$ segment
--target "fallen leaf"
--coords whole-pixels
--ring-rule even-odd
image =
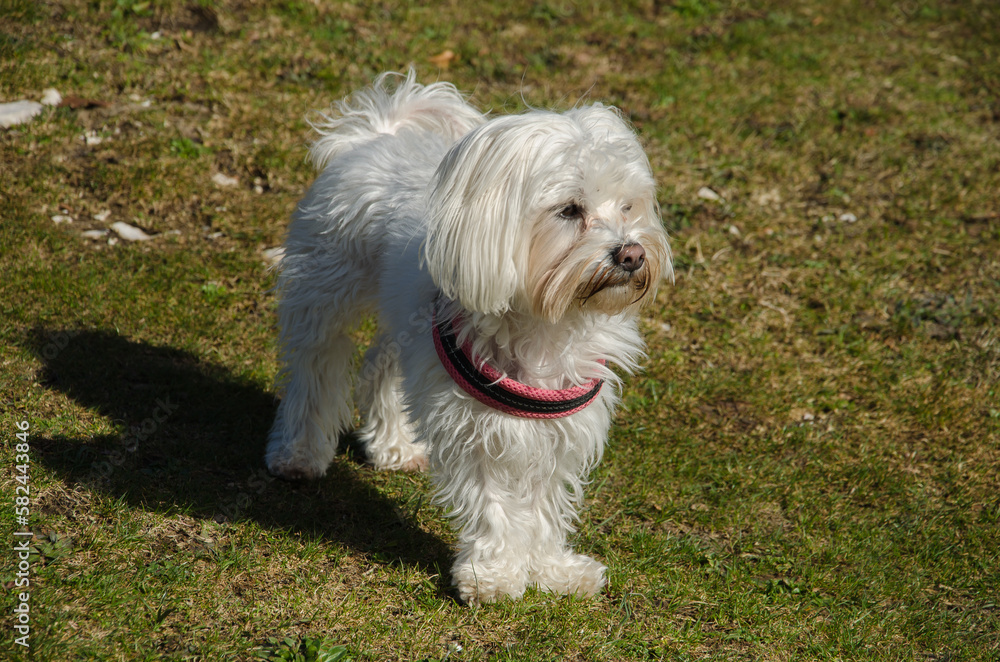
[[[67,107],[75,110],[79,109],[100,108],[105,108],[109,106],[109,103],[101,100],[85,98],[71,95],[62,98],[59,107]]]
[[[448,69],[451,63],[457,59],[456,55],[452,50],[448,49],[437,55],[429,58],[429,61],[433,64],[442,69]]]

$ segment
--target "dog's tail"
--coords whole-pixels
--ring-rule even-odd
[[[404,127],[412,127],[439,134],[450,140],[456,140],[484,121],[483,115],[468,104],[462,94],[450,83],[440,82],[424,86],[416,82],[415,72],[411,69],[407,74],[385,73],[377,77],[372,86],[335,105],[336,115],[318,114],[318,120],[309,123],[321,136],[311,146],[309,159],[318,170],[322,170],[334,157],[372,140],[380,134],[394,134]]]

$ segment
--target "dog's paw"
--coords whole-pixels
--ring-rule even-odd
[[[453,579],[460,598],[465,604],[474,605],[495,602],[504,598],[517,599],[523,596],[527,583],[526,572],[503,564],[493,564],[465,562],[455,565],[452,571]]]
[[[418,473],[427,471],[429,467],[429,460],[425,453],[413,457],[393,469],[398,471]]]
[[[312,457],[281,452],[280,449],[272,452],[270,448],[264,460],[268,470],[274,476],[290,481],[309,480],[320,478],[325,474],[329,462],[325,462]]]
[[[366,444],[366,450],[370,461],[376,469],[390,471],[419,472],[426,471],[429,466],[429,460],[427,455],[426,444],[406,441],[390,445]]]
[[[574,595],[581,597],[591,597],[599,593],[606,585],[606,566],[587,556],[569,552],[565,554],[545,559],[536,572],[532,573],[532,580],[540,589],[559,594]]]

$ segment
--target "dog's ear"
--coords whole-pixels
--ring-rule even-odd
[[[522,289],[527,260],[528,224],[539,193],[533,183],[547,132],[541,119],[528,116],[510,116],[496,119],[472,131],[451,149],[438,168],[428,202],[428,230],[422,257],[434,281],[446,296],[458,301],[467,310],[496,314],[505,312]]]

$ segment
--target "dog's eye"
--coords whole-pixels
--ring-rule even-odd
[[[629,213],[631,210],[633,205],[630,203],[626,203],[628,204],[624,204],[621,208],[622,213],[625,214]]]
[[[576,220],[582,218],[583,214],[583,208],[579,205],[574,203],[566,206],[560,210],[559,214],[562,218],[570,220]]]

